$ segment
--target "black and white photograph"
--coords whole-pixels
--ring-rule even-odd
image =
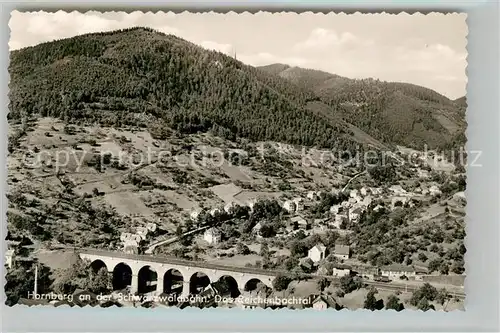
[[[466,170],[480,159],[481,151],[466,150],[467,15],[463,13],[368,14],[268,12],[248,13],[133,12],[61,11],[13,11],[10,18],[7,183],[7,224],[4,289],[6,306],[91,307],[272,309],[465,311]]]

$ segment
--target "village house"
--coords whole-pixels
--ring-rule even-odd
[[[430,173],[426,170],[424,170],[419,168],[417,169],[418,175],[419,178],[423,178],[425,179],[430,178]]]
[[[155,232],[157,228],[157,227],[156,223],[147,223],[146,225],[146,229],[151,232]]]
[[[120,240],[121,242],[125,242],[126,240],[130,239],[133,234],[129,233],[122,233],[120,236]]]
[[[391,200],[391,209],[393,210],[397,207],[403,207],[408,203],[410,202],[410,197],[406,196],[399,196],[397,197],[393,197]]]
[[[258,200],[256,199],[251,199],[247,201],[246,205],[249,207],[250,211],[253,211],[253,209]]]
[[[237,207],[238,206],[235,202],[231,202],[227,204],[224,207],[224,211],[229,214],[232,210],[233,209]]]
[[[298,228],[306,230],[307,228],[308,230],[310,226],[307,220],[306,220],[301,216],[296,216],[291,218],[291,223],[297,225]]]
[[[299,212],[303,210],[304,208],[304,203],[302,198],[298,197],[299,198],[294,198],[293,201],[295,204],[295,212]]]
[[[9,269],[13,267],[15,256],[15,250],[13,249],[8,249],[5,254],[5,264]]]
[[[394,185],[389,188],[395,195],[406,195],[407,193],[407,191],[403,189],[401,185]]]
[[[321,242],[313,247],[308,251],[308,258],[309,258],[315,263],[319,262],[319,261],[324,259],[326,256],[326,248]]]
[[[377,196],[382,194],[383,193],[383,189],[381,188],[371,188],[369,189],[372,194],[372,195]]]
[[[355,223],[359,222],[361,215],[363,211],[360,207],[357,207],[349,211],[349,222],[351,223]]]
[[[458,192],[453,195],[453,199],[458,203],[464,205],[465,205],[467,200],[466,199],[465,193],[462,191],[463,192]]]
[[[310,258],[309,257],[305,257],[305,258],[300,259],[299,264],[306,272],[311,272],[314,264],[315,262]]]
[[[141,236],[137,234],[127,233],[122,233],[120,236],[120,240],[123,242],[131,241],[135,241],[137,243],[141,243],[139,242],[143,239],[142,238]]]
[[[380,273],[381,275],[389,277],[391,279],[397,279],[403,276],[410,277],[415,277],[416,273],[416,271],[414,267],[400,264],[392,264],[390,265],[384,266],[380,268]]]
[[[317,200],[319,200],[321,197],[321,191],[309,191],[306,196],[307,198],[308,199],[312,201]]]
[[[346,260],[349,259],[350,251],[350,247],[345,245],[335,245],[334,256],[340,259]]]
[[[198,218],[201,212],[201,209],[195,209],[191,211],[190,216],[191,220],[196,221]]]
[[[309,191],[306,196],[306,198],[310,200],[314,200],[316,196],[315,192],[313,191]]]
[[[136,230],[136,234],[140,236],[142,240],[145,240],[147,236],[148,232],[148,229],[145,227],[138,227]]]
[[[258,237],[259,238],[261,237],[260,233],[262,226],[261,222],[258,222],[252,229],[252,233]]]
[[[214,215],[219,214],[223,211],[219,208],[214,208],[210,210],[209,214],[213,216],[216,216]]]
[[[340,277],[347,276],[351,274],[351,269],[349,266],[343,265],[337,265],[333,267],[332,272],[332,276]]]
[[[368,189],[366,187],[362,187],[360,190],[361,197],[362,196],[364,197],[368,195]]]
[[[296,206],[295,202],[291,200],[288,200],[284,202],[283,207],[287,212],[291,213],[295,212],[296,208]]]
[[[442,194],[442,191],[435,185],[434,185],[429,188],[429,192],[431,196],[438,196]]]
[[[139,243],[134,240],[128,240],[124,242],[124,252],[128,254],[138,254],[139,252]]]
[[[334,219],[332,224],[335,228],[340,229],[341,224],[348,221],[348,217],[346,213],[339,213],[341,214],[337,214]]]
[[[203,239],[209,244],[214,245],[218,244],[221,240],[221,235],[220,231],[214,228],[209,228],[204,232]]]
[[[343,209],[347,209],[351,207],[352,205],[349,201],[348,199],[347,201],[343,201],[341,204],[341,205]]]
[[[342,207],[339,205],[334,205],[330,207],[330,213],[332,214],[336,214],[340,212],[338,211],[340,211]]]
[[[285,226],[285,230],[288,232],[292,232],[298,228],[298,227],[297,223],[295,223],[290,220],[290,221],[287,222]]]
[[[324,276],[331,275],[332,271],[333,270],[326,265],[322,265],[324,266],[319,267],[316,273],[318,274],[316,275],[322,275]]]
[[[329,295],[319,295],[319,296],[315,298],[312,302],[312,308],[316,310],[325,310],[329,308],[332,308],[336,310],[340,310],[342,307],[341,305],[337,303],[333,297]]]
[[[317,234],[322,233],[328,230],[328,228],[323,222],[318,224],[314,223],[313,225],[312,232],[313,234]]]
[[[364,198],[363,199],[361,203],[366,207],[367,207],[373,202],[373,198],[371,196],[367,196]]]

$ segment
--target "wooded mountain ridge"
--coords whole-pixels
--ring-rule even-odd
[[[41,44],[11,52],[10,66],[9,119],[14,120],[35,114],[58,117],[70,122],[98,122],[105,126],[139,125],[148,128],[156,138],[165,137],[172,129],[181,133],[210,132],[229,139],[246,138],[254,141],[269,140],[299,145],[352,150],[361,145],[403,144],[416,147],[425,143],[433,147],[442,147],[459,139],[464,127],[463,114],[454,102],[428,89],[406,84],[383,83],[373,80],[352,80],[324,72],[292,68],[285,65],[275,65],[258,68],[252,67],[222,53],[208,50],[173,35],[166,35],[147,28],[132,28],[108,32],[88,34]]]

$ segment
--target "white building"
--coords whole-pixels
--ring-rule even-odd
[[[366,187],[362,187],[360,190],[360,194],[363,196],[367,196],[368,194],[368,189]]]
[[[291,221],[292,225],[296,225],[299,228],[304,229],[308,229],[309,225],[309,223],[303,217],[299,216],[294,216],[296,217],[291,218]]]
[[[133,235],[134,234],[128,233],[122,233],[120,236],[120,241],[123,242],[124,242],[130,239]]]
[[[416,273],[415,269],[413,267],[399,264],[394,264],[386,266],[380,268],[381,275],[389,277],[391,279],[397,279],[403,276],[410,277],[415,277]]]
[[[14,262],[15,250],[13,249],[8,249],[5,254],[5,264],[9,269],[13,267],[12,266]]]
[[[367,207],[373,202],[373,198],[369,195],[370,196],[366,196],[362,201],[362,204],[366,207]]]
[[[262,226],[261,222],[259,222],[252,228],[252,232],[259,236],[260,235],[260,231],[262,227]]]
[[[302,198],[294,198],[293,201],[295,204],[295,211],[298,212],[302,211],[304,207],[303,200]]]
[[[213,216],[215,216],[217,214],[222,212],[223,211],[219,208],[212,208],[214,209],[210,210],[209,214]]]
[[[130,254],[138,254],[139,246],[138,242],[137,242],[133,240],[127,240],[124,244],[124,252]]]
[[[401,185],[394,185],[389,188],[395,195],[403,195],[407,194],[407,191],[403,189]]]
[[[221,240],[221,235],[220,231],[214,228],[211,228],[206,230],[203,237],[206,242],[212,245],[214,245],[218,244]]]
[[[250,211],[253,211],[253,209],[258,200],[256,199],[252,199],[247,202],[247,206],[249,207]]]
[[[196,221],[198,218],[201,212],[201,209],[195,209],[191,211],[190,216],[191,220]]]
[[[341,306],[329,295],[320,295],[312,301],[312,308],[316,310],[325,310],[329,308],[337,309],[337,310],[341,308]]]
[[[442,194],[442,191],[435,185],[434,185],[430,187],[429,190],[430,195],[434,196],[438,196]]]
[[[147,223],[146,227],[148,231],[149,230],[151,232],[155,232],[157,228],[157,227],[156,223]]]
[[[404,196],[399,196],[397,197],[393,197],[391,200],[391,208],[394,209],[399,205],[398,203],[398,202],[402,203],[400,205],[403,206],[407,204],[410,200],[410,197]]]
[[[340,277],[347,276],[351,274],[351,270],[349,268],[345,267],[340,267],[334,267],[332,271],[332,275],[338,277]]]
[[[339,210],[341,206],[339,205],[334,205],[330,207],[330,213],[335,214],[339,213]]]
[[[316,192],[314,191],[309,191],[307,194],[307,199],[312,200],[316,200],[317,196],[316,197]]]
[[[334,256],[340,259],[346,260],[349,259],[350,251],[350,247],[345,245],[335,245],[335,247]]]
[[[147,236],[148,232],[148,229],[145,227],[138,227],[136,230],[136,234],[140,236],[142,240],[145,240]]]
[[[318,262],[326,257],[326,248],[323,244],[319,243],[313,247],[308,251],[308,258],[310,258],[314,263]]]
[[[227,204],[224,207],[224,211],[229,214],[230,213],[232,209],[236,208],[238,206],[235,202],[231,202]]]
[[[296,206],[295,202],[291,200],[288,200],[284,202],[283,207],[287,212],[291,213],[295,212],[296,208]]]

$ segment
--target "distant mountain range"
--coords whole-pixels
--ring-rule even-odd
[[[271,140],[300,145],[342,149],[353,149],[360,145],[384,146],[398,144],[421,148],[424,143],[432,147],[445,147],[462,142],[465,126],[463,102],[453,101],[429,89],[409,84],[380,82],[375,80],[354,80],[323,72],[277,64],[257,68],[247,65],[219,52],[206,50],[192,43],[172,35],[166,35],[147,28],[133,28],[110,32],[89,34],[41,44],[11,52],[9,119],[15,120],[31,114],[59,117],[69,122],[98,122],[105,126],[137,125],[149,128],[155,136],[160,138],[171,129],[184,133],[209,131],[230,139],[240,137],[252,140]]]

